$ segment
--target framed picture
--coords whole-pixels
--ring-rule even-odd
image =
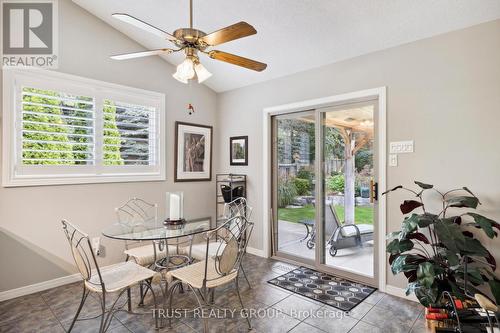
[[[244,165],[244,166],[248,165],[248,136],[238,136],[236,137],[230,137],[230,165]]]
[[[211,181],[212,156],[212,135],[213,127],[209,126],[180,122],[176,122],[175,139],[175,182],[200,181]]]

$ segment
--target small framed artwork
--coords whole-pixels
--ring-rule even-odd
[[[248,166],[248,136],[238,136],[236,137],[230,137],[230,165],[239,166],[237,165],[244,166]]]
[[[175,139],[175,182],[202,181],[211,181],[212,156],[212,136],[213,126],[202,125],[180,122],[176,122]]]

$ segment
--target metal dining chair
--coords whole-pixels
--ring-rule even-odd
[[[126,261],[131,260],[142,266],[150,268],[158,271],[169,268],[176,268],[186,264],[179,265],[174,258],[182,253],[189,252],[191,244],[191,238],[181,240],[179,239],[169,241],[165,240],[161,240],[148,242],[134,241],[136,242],[125,241],[125,248],[124,253],[126,256]],[[121,206],[115,209],[118,219],[118,223],[123,224],[135,231],[146,230],[145,223],[149,222],[154,223],[158,221],[158,204],[154,203],[150,203],[142,199],[134,197]],[[139,304],[141,306],[146,295],[141,286],[140,294],[141,298]]]
[[[212,231],[207,232],[205,247],[206,247],[205,256],[204,260],[176,270],[167,273],[172,280],[168,291],[169,307],[168,313],[173,313],[172,305],[175,291],[184,284],[192,291],[195,297],[201,313],[204,313],[205,309],[217,308],[209,298],[211,293],[216,288],[234,282],[239,300],[242,309],[245,309],[239,290],[238,277],[241,261],[244,255],[253,227],[253,223],[249,222],[245,216],[234,216]],[[216,235],[221,241],[213,257],[209,255],[210,240]],[[208,322],[206,317],[203,317],[204,333],[208,332]],[[249,316],[245,316],[248,324],[248,328],[251,329],[251,324]],[[169,319],[169,325],[171,325],[171,316]]]
[[[248,220],[246,221],[251,221],[251,219],[253,208],[247,205],[247,200],[242,197],[236,199],[231,202],[224,205],[224,219],[230,219],[236,216],[243,216]],[[205,243],[203,242],[197,244],[193,244],[191,248],[191,257],[196,260],[204,260],[206,251]],[[215,258],[218,247],[224,246],[223,241],[222,243],[218,236],[211,240],[208,252],[211,258]],[[241,270],[244,277],[250,289],[251,285],[248,279],[244,270],[243,266],[241,266]]]
[[[155,272],[147,268],[143,267],[132,261],[125,262],[110,266],[101,269],[99,266],[91,246],[90,240],[88,235],[66,220],[62,220],[62,227],[70,246],[72,256],[83,280],[83,292],[80,304],[67,332],[71,332],[78,318],[82,308],[91,291],[99,295],[101,306],[101,319],[99,329],[100,333],[105,332],[109,327],[115,312],[121,307],[117,307],[117,303],[126,290],[129,292],[131,287],[138,284],[145,287],[150,290],[153,296],[155,311],[157,310],[157,302],[155,293],[150,282],[155,274]],[[109,293],[118,293],[110,308],[106,310],[106,300]],[[131,311],[131,305],[128,301],[128,310]],[[156,318],[155,324],[158,329],[158,319]]]

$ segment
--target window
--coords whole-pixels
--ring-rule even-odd
[[[44,70],[6,69],[4,73],[3,162],[3,186],[16,186],[133,181],[165,180],[164,135],[163,131],[164,115],[164,94],[141,90]]]

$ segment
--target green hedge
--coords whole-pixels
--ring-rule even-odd
[[[293,181],[296,188],[296,191],[298,195],[308,195],[310,192],[310,183],[308,179],[294,178],[294,180]]]

